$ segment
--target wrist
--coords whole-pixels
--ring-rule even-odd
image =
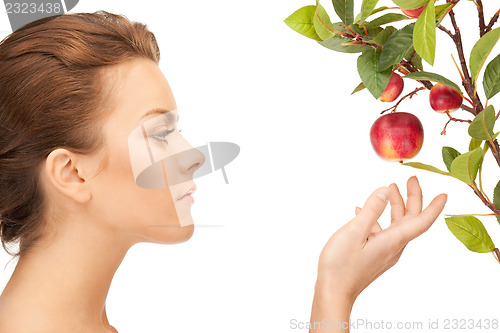
[[[323,277],[319,274],[315,286],[315,295],[319,296],[326,301],[335,302],[336,305],[344,307],[351,309],[357,297],[358,293],[354,292],[350,288],[340,281],[334,279]]]
[[[338,284],[333,283],[329,283],[323,280],[317,279],[315,287],[315,292],[312,306],[311,319],[311,323],[318,324],[328,323],[329,325],[325,327],[324,325],[322,330],[311,329],[310,332],[314,333],[331,332],[349,332],[351,310],[354,302],[354,298],[339,287]]]

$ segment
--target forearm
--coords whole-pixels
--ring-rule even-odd
[[[311,327],[308,333],[345,332],[349,332],[349,323],[353,302],[350,298],[335,290],[331,284],[324,283],[317,281],[315,287],[315,293],[312,306],[311,319]]]

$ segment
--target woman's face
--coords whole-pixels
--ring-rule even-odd
[[[186,141],[178,131],[177,122],[179,115],[174,97],[167,81],[157,65],[153,61],[145,59],[136,59],[111,68],[112,88],[110,102],[112,110],[103,127],[106,142],[103,150],[105,154],[100,171],[93,179],[92,206],[113,231],[121,232],[126,238],[129,234],[135,242],[146,241],[160,243],[178,243],[190,238],[194,229],[191,213],[192,199],[179,199],[194,187],[193,174],[205,161],[205,156]],[[161,166],[152,181],[162,185],[154,189],[148,188],[137,180],[138,173],[154,163]],[[139,170],[136,165],[143,166]]]

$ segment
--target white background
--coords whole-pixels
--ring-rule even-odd
[[[369,130],[379,113],[391,105],[374,100],[366,90],[351,96],[350,92],[360,81],[356,68],[356,55],[333,52],[289,29],[283,20],[298,8],[315,3],[307,0],[258,1],[108,1],[82,0],[71,12],[91,12],[104,9],[147,24],[157,37],[161,51],[160,66],[170,83],[177,101],[183,132],[195,147],[210,141],[236,142],[241,148],[240,155],[226,167],[229,184],[225,184],[220,171],[196,180],[198,187],[192,212],[198,228],[190,241],[177,245],[138,244],[130,250],[115,276],[108,295],[107,310],[110,322],[120,333],[137,332],[293,332],[301,330],[290,328],[290,320],[309,321],[319,252],[331,234],[354,216],[355,205],[362,206],[368,195],[376,188],[396,182],[405,196],[407,177],[417,174],[423,189],[425,206],[439,193],[446,192],[450,196],[444,214],[483,213],[489,212],[466,185],[454,179],[383,161],[374,153],[369,140]],[[383,275],[361,294],[353,308],[352,318],[379,322],[418,321],[427,326],[428,320],[465,319],[499,319],[500,267],[491,254],[471,253],[450,233],[441,215],[430,230],[407,246],[398,264]],[[425,128],[424,147],[414,160],[445,168],[441,160],[441,146],[453,146],[463,153],[468,149],[467,124],[451,123],[446,136],[439,135],[448,117],[434,112],[428,105],[428,91],[421,91],[419,95],[401,104],[399,110],[413,113],[419,117]],[[473,2],[462,0],[457,9],[457,18],[462,25],[466,58],[478,36],[477,15]],[[460,79],[450,57],[455,48],[447,36],[438,30],[438,50],[434,68],[426,64],[426,69],[443,74],[458,83]],[[491,193],[499,177],[498,168],[489,154],[483,175],[485,188]],[[0,291],[6,284],[14,267],[6,253],[0,252]],[[493,240],[500,246],[500,228],[494,217],[482,219]],[[498,9],[491,0],[487,2],[486,20]],[[0,30],[9,30],[7,15],[1,12]],[[331,16],[335,16],[330,1],[321,1]],[[405,80],[405,93],[417,86],[415,82]],[[468,113],[457,111],[454,116],[471,119]],[[388,224],[387,211],[379,221],[384,227]],[[214,224],[224,225],[217,228],[201,227]],[[499,53],[497,46],[489,59]],[[447,18],[442,24],[452,28]],[[497,96],[490,102],[500,104]],[[362,1],[356,1],[357,12]]]

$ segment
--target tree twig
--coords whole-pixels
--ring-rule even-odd
[[[483,7],[482,2],[481,0],[476,0],[478,13],[479,27],[479,33],[481,38],[485,33],[486,27],[485,23]]]
[[[470,124],[473,121],[469,120],[460,119],[452,117],[449,113],[449,111],[445,111],[444,113],[448,115],[449,119],[445,125],[443,131],[442,130],[441,135],[445,135],[446,133],[446,129],[448,125],[451,121],[460,122],[466,122]]]
[[[492,30],[493,25],[495,24],[498,19],[500,15],[500,8],[491,19],[489,23],[485,28],[485,33],[486,33]]]
[[[466,80],[462,83],[467,93],[473,102],[475,115],[476,115],[483,110],[482,104],[475,91],[474,83],[471,78],[469,73],[465,59],[464,53],[462,45],[461,33],[456,21],[454,11],[450,9],[449,15],[453,26],[455,31],[452,38],[456,46],[460,61],[463,73]],[[446,2],[454,2],[453,0],[449,0]]]
[[[500,214],[500,209],[497,208],[487,201],[486,199],[476,186],[470,186],[474,191],[474,192],[488,208],[497,214]]]
[[[393,110],[390,112],[396,112],[396,110],[398,106],[404,99],[409,98],[411,99],[418,91],[426,89],[426,87],[419,87],[414,90],[406,95],[400,98],[398,102],[393,106],[387,109],[382,111],[380,114],[382,114],[386,112],[386,111]]]
[[[439,26],[438,24],[438,28],[446,33],[453,39],[454,39],[454,37],[452,33],[446,28],[440,24]]]

